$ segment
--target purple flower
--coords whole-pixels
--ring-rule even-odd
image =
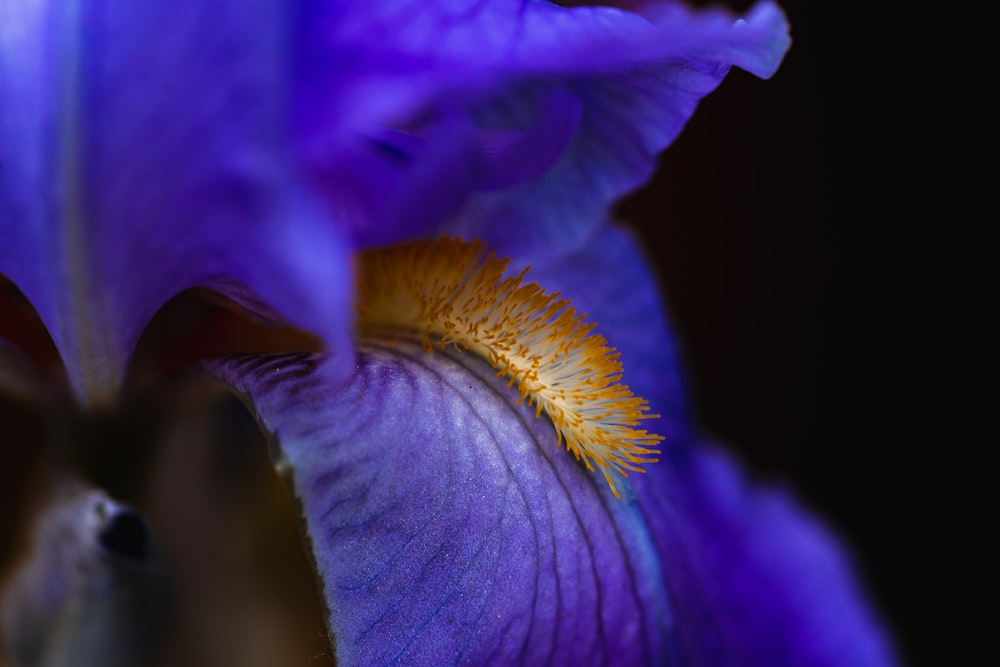
[[[611,203],[649,178],[656,158],[733,65],[765,78],[775,71],[790,43],[784,16],[772,2],[761,2],[740,20],[726,12],[654,2],[629,12],[607,7],[564,8],[544,2],[310,2],[191,0],[163,3],[109,2],[5,2],[0,11],[0,270],[31,302],[62,358],[66,396],[84,411],[120,405],[136,344],[153,315],[176,294],[195,287],[216,291],[263,320],[307,331],[324,345],[313,354],[217,357],[201,367],[239,392],[276,444],[274,464],[291,471],[325,598],[338,664],[529,664],[881,665],[893,663],[891,647],[835,541],[787,496],[747,486],[735,466],[697,432],[688,415],[673,333],[643,254],[626,229],[608,222]],[[47,400],[51,381],[11,344],[0,345],[0,385],[32,400]],[[458,260],[468,247],[442,238],[479,239],[508,264],[483,278],[492,259]]]

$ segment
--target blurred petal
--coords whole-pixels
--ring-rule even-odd
[[[848,553],[838,544],[829,530],[780,489],[751,486],[729,458],[705,443],[677,442],[664,448],[664,459],[634,480],[635,493],[655,541],[676,618],[677,650],[685,665],[792,665],[870,667],[897,664],[897,658],[886,628],[868,602]]]
[[[75,392],[91,403],[113,399],[136,339],[151,315],[176,292],[195,285],[232,290],[237,301],[266,304],[266,312],[323,337],[333,350],[347,349],[348,249],[351,243],[381,244],[426,233],[450,217],[452,232],[485,238],[499,252],[535,258],[543,246],[572,247],[588,235],[593,213],[648,176],[655,154],[673,139],[701,96],[712,90],[732,63],[767,76],[787,49],[787,29],[780,11],[764,2],[741,28],[725,13],[662,8],[642,16],[607,8],[566,9],[543,3],[306,3],[186,1],[165,7],[136,3],[11,3],[0,9],[0,102],[7,111],[0,129],[0,230],[9,241],[0,251],[0,268],[33,302],[64,358]],[[310,199],[296,164],[304,157],[310,186],[320,185],[324,208]]]
[[[163,556],[144,519],[136,511],[107,497],[104,493],[73,482],[62,487],[38,518],[26,558],[5,586],[0,604],[4,644],[14,667],[107,667],[111,665],[138,665],[150,657],[165,628],[169,614],[170,590]]]
[[[635,506],[615,500],[601,476],[589,474],[557,442],[552,424],[524,404],[516,405],[518,394],[484,362],[472,356],[425,352],[420,346],[399,341],[390,349],[369,346],[358,353],[355,377],[339,390],[316,377],[313,357],[230,359],[212,363],[211,369],[248,397],[294,473],[294,489],[301,500],[330,613],[329,620],[339,664],[655,664],[671,652],[669,626],[674,623],[645,524]]]
[[[287,320],[322,337],[335,349],[348,349],[349,276],[348,247],[320,208],[302,191],[288,145],[288,4],[278,0],[244,3],[221,0],[182,0],[178,3],[41,1],[0,4],[0,163],[0,268],[33,303],[63,356],[74,391],[88,402],[112,400],[141,329],[161,305],[180,290],[201,284],[230,282],[251,291]]]
[[[375,3],[311,3],[301,56],[298,114],[302,152],[323,181],[344,170],[336,165],[345,122],[375,138],[387,128],[405,129],[408,136],[425,136],[431,128],[451,127],[434,141],[393,144],[398,174],[420,168],[423,146],[439,151],[448,143],[451,160],[442,172],[460,178],[421,191],[436,214],[452,208],[457,217],[444,230],[468,238],[481,237],[502,254],[529,256],[550,247],[569,248],[583,240],[611,202],[649,177],[656,157],[678,134],[701,98],[715,88],[733,64],[761,76],[771,76],[790,44],[784,15],[772,2],[761,2],[741,21],[721,10],[693,12],[671,3],[647,7],[642,16],[606,7],[563,8],[543,2],[453,0],[441,3],[388,0]],[[439,222],[422,214],[419,207],[407,207],[402,218],[376,204],[366,207],[367,216],[355,215],[352,233],[361,244],[380,244],[410,238],[422,228],[441,230]],[[479,193],[464,207],[463,191]]]

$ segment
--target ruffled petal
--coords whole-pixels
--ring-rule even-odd
[[[230,286],[291,323],[319,335],[334,349],[347,349],[348,253],[350,243],[383,244],[447,227],[465,236],[481,236],[502,253],[533,258],[552,247],[571,248],[590,233],[585,220],[648,175],[654,155],[672,139],[695,106],[734,62],[764,76],[775,68],[788,43],[782,13],[765,2],[741,29],[724,12],[649,11],[646,16],[605,8],[566,9],[543,3],[279,3],[237,3],[218,0],[170,5],[17,3],[3,7],[0,47],[0,101],[7,110],[0,132],[0,229],[8,241],[0,251],[0,267],[32,301],[64,357],[75,392],[92,403],[113,398],[136,339],[151,315],[175,293],[193,285]],[[305,192],[306,184],[320,186],[326,200],[319,205]],[[641,97],[624,116],[618,100]],[[295,165],[305,159],[306,181]]]
[[[229,359],[211,363],[212,371],[246,394],[292,470],[329,609],[329,624],[339,665],[425,664],[566,664],[581,665],[658,664],[671,653],[669,628],[674,621],[646,526],[635,506],[616,500],[601,477],[589,473],[558,445],[551,423],[517,400],[517,393],[478,357],[427,352],[418,345],[398,341],[392,348],[370,346],[359,351],[354,378],[344,387],[336,388],[315,377],[313,357]]]
[[[73,389],[86,403],[113,400],[139,333],[158,308],[178,291],[201,284],[234,284],[253,292],[288,321],[321,336],[333,349],[349,349],[350,275],[348,246],[321,206],[304,191],[289,148],[288,80],[289,56],[288,3],[186,0],[168,3],[12,2],[0,6],[0,108],[4,109],[0,135],[0,268],[33,303],[64,359]]]
[[[308,12],[310,26],[301,49],[299,124],[302,153],[323,182],[346,169],[338,164],[345,122],[375,141],[388,128],[405,130],[406,142],[391,143],[396,175],[419,169],[424,159],[421,146],[447,152],[451,160],[442,172],[454,178],[422,192],[432,211],[454,213],[445,226],[418,207],[389,210],[381,206],[394,197],[372,198],[352,226],[354,236],[362,245],[410,238],[424,229],[482,238],[504,254],[533,258],[554,248],[564,250],[583,240],[611,202],[650,177],[656,156],[676,137],[700,100],[717,86],[733,64],[763,77],[774,73],[789,45],[788,26],[781,11],[771,2],[761,2],[741,20],[719,9],[694,12],[671,3],[646,6],[642,15],[605,7],[564,8],[542,2],[452,0],[442,3],[387,0],[374,3],[312,3]],[[333,119],[328,109],[346,110]],[[438,131],[435,141],[419,140]]]

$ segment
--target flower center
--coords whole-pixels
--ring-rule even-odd
[[[520,391],[520,401],[536,406],[536,419],[543,411],[551,419],[559,439],[590,470],[600,469],[615,496],[621,498],[610,473],[643,472],[643,464],[656,462],[662,436],[637,428],[641,420],[656,418],[645,399],[636,396],[620,381],[622,370],[618,352],[570,305],[570,301],[524,280],[528,267],[515,277],[503,277],[510,259],[499,259],[481,243],[445,238],[434,241],[420,241],[362,253],[358,269],[358,327],[361,337],[382,339],[416,333],[427,351],[451,346],[480,356]]]

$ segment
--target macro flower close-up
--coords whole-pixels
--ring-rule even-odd
[[[896,664],[893,642],[836,534],[787,491],[757,483],[693,416],[684,352],[647,245],[614,211],[621,199],[644,185],[704,99],[738,69],[765,87],[791,48],[793,27],[777,3],[762,0],[742,12],[656,0],[596,6],[543,1],[127,0],[0,0],[0,419],[6,424],[0,595],[0,666],[17,667],[172,665],[730,665],[879,666]]]

